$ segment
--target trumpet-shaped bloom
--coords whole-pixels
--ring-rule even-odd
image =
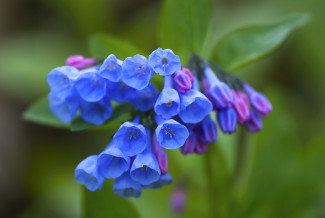
[[[49,73],[47,77],[47,81],[50,87],[51,91],[52,94],[61,99],[64,99],[71,94],[76,78],[79,76],[79,72],[77,68],[69,66],[61,66],[63,67],[58,67],[54,69]]]
[[[106,94],[106,80],[99,75],[97,69],[99,68],[97,67],[87,69],[83,70],[81,74],[76,81],[75,85],[78,92],[82,99],[89,102],[96,102],[102,99]]]
[[[63,123],[67,123],[73,120],[78,110],[80,103],[80,99],[76,92],[73,89],[71,94],[65,98],[60,98],[55,95],[56,94],[50,93],[48,96],[50,110],[51,110],[53,114],[57,116]]]
[[[148,86],[150,80],[154,73],[151,70],[148,65],[148,61],[144,56],[140,55],[136,55],[133,57],[129,57],[125,59],[122,65],[122,81],[129,86],[139,90],[143,89],[147,86]]]
[[[149,56],[149,65],[153,71],[161,75],[162,76],[169,76],[178,71],[181,69],[181,64],[179,56],[175,55],[172,50],[168,49],[162,50],[164,49],[159,48],[158,49],[152,52]]]
[[[215,123],[208,114],[202,122],[200,128],[200,138],[202,142],[207,143],[212,143],[216,142],[217,138],[217,128]]]
[[[98,163],[99,171],[104,177],[109,179],[111,178],[115,178],[119,177],[125,172],[129,170],[130,166],[130,157],[125,156],[115,145],[114,142],[113,142],[108,145],[108,147],[99,155],[98,159]]]
[[[95,191],[97,189],[101,189],[102,186],[104,182],[104,178],[99,172],[97,162],[98,157],[97,155],[93,155],[86,158],[86,159],[79,163],[75,170],[75,177],[77,181],[81,184],[85,185],[87,189],[91,191]]]
[[[128,198],[132,197],[137,198],[141,196],[141,184],[133,180],[130,176],[130,171],[127,171],[119,177],[115,179],[114,183],[113,184],[113,193],[117,194],[121,197],[124,198]]]
[[[168,119],[178,114],[180,110],[180,100],[179,96],[177,92],[173,87],[173,80],[171,76],[166,76],[165,79],[164,83],[164,87],[159,96],[155,104],[154,108],[155,112],[163,118]]]
[[[162,148],[157,140],[157,139],[155,132],[152,136],[152,151],[156,157],[159,165],[160,171],[161,169],[161,174],[166,174],[168,170],[168,158],[167,154]]]
[[[204,72],[209,84],[209,90],[205,90],[208,97],[218,109],[220,109],[228,107],[228,105],[233,103],[233,97],[227,84],[224,83],[219,80],[210,67],[206,67],[204,71]]]
[[[262,129],[262,121],[259,114],[256,111],[252,110],[250,112],[250,119],[244,123],[247,129],[251,132],[256,132]]]
[[[268,99],[267,98],[267,97],[260,93],[256,91],[250,86],[247,83],[246,85],[245,83],[244,88],[250,99],[251,104],[256,111],[260,116],[265,117],[269,114],[268,113],[272,111],[272,105]]]
[[[129,100],[136,90],[136,89],[126,85],[126,84],[121,81],[114,83],[116,82],[113,82],[107,81],[107,86],[106,95],[110,98],[119,103],[125,102],[125,101]]]
[[[148,189],[148,188],[153,189],[157,189],[162,187],[166,185],[168,185],[172,183],[172,178],[169,172],[168,172],[164,174],[161,174],[160,179],[148,185],[144,186],[142,186],[143,188]]]
[[[121,60],[117,59],[115,55],[111,54],[105,59],[103,63],[100,67],[99,72],[100,76],[109,80],[113,82],[117,82],[121,80],[122,76],[122,64],[123,62]]]
[[[172,119],[170,119],[164,121],[160,123],[158,123],[158,127],[156,129],[157,141],[159,142],[160,146],[166,149],[177,149],[182,146],[183,146],[185,142],[189,135],[189,132],[185,126]]]
[[[147,87],[141,90],[134,90],[128,99],[128,102],[136,109],[145,112],[153,108],[157,99],[158,95],[158,93],[154,86],[150,84]]]
[[[78,69],[82,69],[86,67],[94,65],[96,62],[96,58],[85,58],[84,56],[80,55],[75,55],[68,57],[66,60],[66,65],[74,67]]]
[[[221,129],[224,133],[228,133],[230,134],[234,132],[236,132],[236,128],[237,118],[236,111],[232,108],[231,107],[229,108],[222,109],[218,112],[217,116],[219,125]]]
[[[233,106],[237,114],[237,119],[240,124],[242,124],[247,120],[249,119],[250,115],[249,109],[250,107],[248,97],[243,93],[239,90],[235,91],[236,90],[231,90],[232,94],[234,99]]]
[[[83,120],[90,123],[97,125],[101,125],[102,124],[111,117],[113,110],[110,103],[110,100],[106,98],[103,99],[97,102],[90,102],[82,101],[80,105],[80,114]]]
[[[127,156],[133,156],[138,154],[144,151],[146,147],[147,143],[147,134],[145,129],[143,125],[139,124],[140,117],[138,117],[132,122],[126,122],[121,125],[119,129],[116,133],[113,138],[114,141],[116,146],[120,149],[123,154]]]
[[[145,131],[147,131],[147,145],[145,150],[141,153],[136,156],[131,167],[130,174],[132,179],[138,182],[142,185],[148,185],[156,181],[160,178],[161,173],[158,162],[151,149],[151,136],[149,128]]]

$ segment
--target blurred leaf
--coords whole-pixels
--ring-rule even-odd
[[[89,42],[89,48],[92,56],[96,57],[105,58],[109,55],[111,54],[115,54],[118,58],[123,60],[127,57],[131,57],[135,55],[136,54],[140,54],[144,55],[144,53],[138,49],[128,42],[127,42],[115,37],[108,34],[97,34],[90,37]]]
[[[103,217],[104,218],[110,217],[115,218],[122,218],[129,217],[136,218],[140,217],[139,213],[134,206],[129,200],[121,198],[116,194],[112,193],[112,180],[106,180],[102,189],[94,192],[91,192],[83,187],[83,191],[82,189],[83,195],[83,218],[92,218],[94,217],[99,218]]]
[[[295,14],[270,25],[249,27],[237,30],[224,37],[216,46],[212,55],[212,60],[216,61],[221,66],[229,70],[234,71],[266,56],[280,46],[280,45],[287,37],[291,32],[305,24],[309,19],[309,14]]]
[[[40,99],[30,106],[23,114],[23,119],[27,121],[33,122],[49,126],[63,128],[67,128],[70,126],[67,124],[62,123],[62,122],[53,114],[49,108],[49,102],[47,96]]]
[[[172,49],[176,54],[180,55],[182,62],[187,61],[191,53],[201,53],[202,46],[206,36],[209,23],[210,15],[210,0],[165,0],[161,16],[160,25],[158,30],[158,34],[160,46]]]

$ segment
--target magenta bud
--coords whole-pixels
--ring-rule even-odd
[[[233,101],[233,106],[236,112],[237,116],[237,121],[241,124],[242,124],[247,120],[249,119],[250,115],[249,109],[250,107],[248,97],[243,93],[239,90],[235,91],[236,90],[231,90],[231,92],[233,96],[234,102]]]
[[[157,159],[159,167],[161,171],[161,174],[166,174],[168,171],[168,158],[167,154],[162,148],[157,140],[157,139],[155,132],[152,136],[152,151],[155,156]]]
[[[244,89],[248,95],[252,106],[260,116],[265,117],[269,114],[268,113],[272,111],[272,105],[268,99],[267,98],[267,97],[260,93],[254,90],[252,87],[247,84],[245,84],[244,87]]]
[[[186,93],[192,88],[192,84],[191,79],[187,74],[182,71],[178,71],[175,73],[174,82],[175,86],[178,91],[185,94]]]
[[[177,188],[177,189],[173,191],[171,196],[170,199],[170,204],[172,212],[176,214],[180,214],[183,213],[184,210],[186,205],[186,193],[184,189],[185,188]]]
[[[96,62],[96,58],[85,58],[84,56],[80,55],[75,55],[68,57],[66,60],[66,65],[68,66],[72,66],[78,69],[82,69],[86,67],[94,65]]]
[[[256,132],[262,129],[262,121],[260,117],[257,112],[256,112],[252,110],[250,112],[250,119],[247,121],[245,123],[246,128],[251,132]]]
[[[194,77],[190,70],[187,68],[182,67],[181,71],[184,73],[188,76],[189,76],[190,79],[192,84],[194,83]]]

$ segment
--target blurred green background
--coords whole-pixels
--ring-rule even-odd
[[[157,42],[157,28],[163,1],[156,0],[13,0],[0,1],[0,200],[0,217],[82,217],[82,196],[81,187],[74,179],[74,167],[89,154],[99,153],[109,141],[112,133],[104,131],[70,132],[25,122],[21,118],[22,113],[32,102],[48,93],[46,75],[54,67],[64,65],[66,57],[75,54],[89,55],[87,43],[90,35],[100,32],[110,33],[120,39],[128,41],[148,53],[160,46]],[[210,146],[210,150],[215,150],[210,166],[215,173],[213,184],[218,193],[216,206],[220,212],[220,217],[305,217],[325,217],[325,116],[324,112],[325,70],[325,45],[322,41],[325,37],[325,0],[214,0],[210,29],[213,33],[213,40],[218,40],[223,36],[233,30],[246,25],[268,23],[293,12],[309,12],[313,17],[308,24],[291,35],[280,49],[268,57],[236,72],[260,91],[264,92],[272,102],[274,110],[264,122],[264,128],[260,133],[248,135],[248,153],[247,162],[239,183],[233,184],[235,167],[235,148],[239,134],[228,136],[220,134],[217,147]],[[156,190],[146,190],[140,199],[130,200],[142,217],[175,217],[169,207],[169,196],[182,179],[187,181],[187,204],[182,217],[207,217],[209,212],[209,187],[206,183],[205,157],[195,155],[182,157],[179,151],[170,151],[169,156],[169,168],[175,181],[171,186]],[[103,187],[110,191],[109,182]],[[109,210],[110,202],[104,202]]]

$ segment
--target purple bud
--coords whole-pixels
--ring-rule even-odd
[[[200,138],[202,142],[207,143],[212,143],[216,142],[217,138],[217,129],[216,125],[212,119],[211,118],[209,114],[202,122],[200,128]]]
[[[236,111],[233,108],[229,107],[224,109],[219,110],[217,116],[219,125],[221,129],[224,133],[228,133],[230,134],[236,131],[236,127],[237,119]]]
[[[198,139],[195,147],[195,153],[198,154],[202,154],[207,152],[207,144],[202,142],[202,141]]]
[[[195,152],[196,141],[196,137],[197,137],[195,133],[194,134],[193,130],[189,130],[190,133],[187,139],[184,144],[180,149],[182,154],[184,155],[189,154],[191,154]]]
[[[260,93],[256,91],[250,86],[247,83],[246,85],[245,83],[244,88],[250,99],[251,103],[251,104],[256,111],[260,116],[265,117],[269,114],[268,113],[272,111],[272,106],[267,97]]]
[[[152,136],[152,151],[156,157],[159,165],[160,171],[161,169],[161,174],[166,174],[168,171],[168,158],[167,154],[162,148],[157,140],[157,139],[155,132]]]
[[[172,212],[176,214],[180,214],[184,211],[186,203],[186,193],[184,188],[177,188],[177,189],[173,191],[171,196],[170,199],[170,204]]]
[[[256,111],[252,110],[250,112],[250,119],[247,121],[245,123],[246,128],[251,132],[256,132],[262,129],[262,121],[260,117]]]
[[[184,74],[185,73],[188,77],[189,75],[189,77],[190,78],[192,85],[194,81],[194,77],[190,70],[187,68],[182,67],[181,70]]]
[[[177,71],[175,74],[174,81],[175,86],[178,91],[185,94],[186,93],[192,88],[192,84],[191,79],[187,74],[181,71]]]
[[[242,124],[247,120],[249,119],[250,115],[249,109],[250,107],[248,99],[248,97],[243,93],[239,90],[235,91],[236,90],[231,90],[232,94],[234,99],[233,106],[237,114],[237,119],[240,124]]]
[[[66,65],[68,66],[72,66],[78,69],[82,69],[86,67],[94,65],[96,63],[96,59],[94,58],[85,58],[84,56],[80,55],[75,55],[68,57],[66,60]]]

